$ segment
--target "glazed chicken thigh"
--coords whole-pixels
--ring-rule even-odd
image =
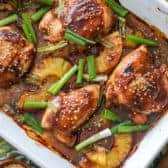
[[[133,112],[139,112],[147,114],[154,112],[159,112],[163,110],[167,106],[168,102],[168,79],[167,74],[168,70],[166,65],[159,68],[155,68],[150,62],[148,50],[146,46],[140,46],[139,48],[133,51],[123,58],[119,64],[110,77],[107,83],[106,88],[107,86],[106,95],[107,105],[111,105],[112,103],[117,104],[122,104],[132,108]]]
[[[54,6],[52,10],[47,13],[41,21],[39,25],[39,29],[47,34],[47,35],[46,39],[52,42],[60,41],[63,38],[64,34],[64,29],[67,28],[71,29],[71,30],[80,35],[86,38],[92,39],[92,38],[97,36],[98,33],[99,35],[108,33],[114,21],[114,18],[112,12],[109,7],[106,6],[103,0],[66,0],[64,6],[64,10],[61,16],[59,18],[58,13],[58,9],[57,5]]]
[[[11,27],[1,27],[0,30],[0,87],[6,87],[10,85],[11,83],[15,82],[27,72],[29,68],[33,58],[34,52],[34,48],[33,44],[27,41],[18,31]]]
[[[48,107],[43,116],[42,121],[42,126],[47,129],[55,129],[58,131],[62,132],[62,134],[70,135],[77,129],[91,116],[96,109],[99,99],[99,85],[88,85],[88,86],[75,90],[72,91],[68,93],[61,93],[53,99],[50,103],[51,103],[55,106],[55,110],[54,110],[49,107]]]

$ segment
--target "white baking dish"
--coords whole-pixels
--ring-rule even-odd
[[[35,141],[29,138],[21,128],[9,117],[3,113],[0,113],[0,135],[35,162],[38,165],[42,168],[69,168],[74,167],[70,163],[58,155],[58,154],[51,151],[42,145]],[[141,142],[137,150],[128,158],[122,168],[147,168],[148,166],[157,154],[162,148],[168,140],[168,114],[165,114],[152,130],[151,129]],[[150,2],[151,6],[148,10],[141,8],[141,0],[132,0],[132,5],[134,5],[137,12],[139,16],[140,16],[153,25],[157,24],[157,19],[162,19],[161,31],[168,35],[168,15],[166,14],[168,10],[168,2],[165,0],[146,0],[146,4]],[[152,20],[147,20],[143,12],[147,10],[149,15],[152,13],[151,10],[156,10],[155,15]],[[124,3],[127,3],[127,0],[120,0]],[[161,10],[163,12],[158,12]],[[153,9],[152,7],[153,4]]]

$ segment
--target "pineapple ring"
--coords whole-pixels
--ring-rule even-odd
[[[131,134],[121,134],[119,135],[115,135],[114,138],[114,146],[110,152],[107,152],[104,148],[100,148],[96,151],[87,153],[86,155],[89,160],[98,166],[100,166],[102,168],[115,168],[121,165],[122,163],[126,158],[130,151],[132,146],[132,142],[133,140]]]

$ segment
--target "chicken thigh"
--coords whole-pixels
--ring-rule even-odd
[[[27,41],[18,31],[13,28],[9,27],[1,27],[0,30],[0,87],[6,87],[10,85],[12,83],[17,82],[17,80],[25,74],[28,70],[32,61],[34,53],[34,48],[33,44]]]
[[[71,29],[73,31],[83,37],[91,39],[97,36],[98,35],[108,33],[114,21],[114,18],[112,12],[110,8],[106,6],[103,0],[65,0],[64,9],[63,13],[59,18],[58,15],[58,9],[57,5],[54,6],[52,10],[47,13],[41,21],[39,25],[39,29],[47,34],[46,39],[50,41],[51,42],[56,42],[61,40],[64,36],[64,29],[67,28]]]
[[[138,112],[148,114],[155,112],[161,112],[167,106],[168,102],[168,69],[166,65],[159,68],[154,67],[150,62],[149,53],[147,47],[142,45],[137,49],[133,51],[123,58],[110,77],[107,83],[106,94],[107,105],[116,104],[122,104],[132,108],[133,112]]]
[[[96,109],[99,99],[99,89],[100,91],[99,85],[88,85],[88,86],[72,91],[68,93],[61,93],[57,96],[50,102],[54,105],[54,109],[50,107],[48,107],[43,116],[42,121],[42,127],[46,128],[47,129],[55,129],[60,133],[61,131],[63,138],[63,135],[67,135],[66,138],[71,135],[74,131],[78,129],[80,125],[84,123],[93,114]]]

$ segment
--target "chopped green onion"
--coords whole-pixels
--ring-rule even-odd
[[[58,2],[57,15],[59,19],[62,14],[64,10],[64,5],[65,1],[64,3],[65,0],[58,0]]]
[[[72,41],[78,44],[83,46],[89,44],[96,44],[96,42],[85,38],[81,36],[80,36],[77,34],[73,32],[69,29],[66,29],[65,32],[65,39],[70,40],[68,41]]]
[[[34,109],[43,109],[47,107],[48,105],[48,103],[46,102],[40,102],[30,101],[26,101],[23,106],[23,108]]]
[[[106,5],[109,5],[114,12],[119,16],[121,17],[125,17],[128,13],[128,10],[127,10],[123,7],[118,4],[115,0],[106,0],[104,1],[108,4]]]
[[[118,22],[119,29],[118,27],[120,35],[124,38],[126,38],[126,19],[122,17],[118,17],[119,23]]]
[[[114,122],[122,122],[122,119],[117,115],[111,111],[107,109],[104,109],[102,112],[103,117],[106,119],[110,120]]]
[[[95,61],[95,57],[91,55],[92,56],[88,56],[87,61],[88,69],[89,79],[92,80],[96,78],[96,70]]]
[[[121,123],[117,125],[116,126],[111,128],[112,129],[107,128],[98,133],[93,135],[79,144],[75,146],[75,148],[78,152],[79,151],[87,146],[96,142],[103,139],[116,134],[130,133],[144,131],[148,130],[150,128],[149,125],[132,125],[134,124],[129,121],[128,121]]]
[[[82,82],[83,77],[84,65],[84,61],[85,63],[84,59],[80,59],[79,62],[78,68],[77,79],[76,83],[79,84],[83,83]]]
[[[92,79],[93,82],[103,82],[107,81],[108,77],[107,75],[96,75],[96,78]],[[88,74],[84,74],[83,77],[86,81],[90,81],[89,76]]]
[[[51,86],[48,90],[49,93],[53,95],[55,95],[63,88],[61,87],[65,87],[64,86],[70,79],[77,71],[78,70],[78,66],[76,65],[75,65],[65,74],[64,75],[60,80]]]
[[[24,114],[24,115],[22,120],[24,121],[22,122],[29,126],[33,129],[38,133],[42,134],[44,131],[44,130],[41,126],[40,122],[39,121],[35,119],[33,115],[29,113],[28,113]]]
[[[8,25],[11,23],[16,22],[18,19],[18,15],[17,14],[13,14],[9,16],[0,20],[0,27]]]
[[[75,146],[75,148],[78,152],[79,151],[89,145],[94,143],[95,142],[99,141],[100,140],[108,137],[112,135],[110,129],[106,128],[108,129],[105,129],[102,131],[96,134],[95,134],[82,142],[79,144]]]
[[[147,39],[133,35],[127,35],[126,39],[129,43],[130,42],[140,45],[140,44],[144,44],[148,46],[154,47],[158,46],[157,42],[156,42],[152,40]]]
[[[32,38],[31,34],[30,34],[28,29],[27,28],[26,24],[22,24],[22,28],[26,37],[29,41],[33,41]]]
[[[68,42],[64,40],[61,41],[55,44],[51,44],[43,47],[37,48],[37,52],[49,52],[54,51],[58,49],[62,48],[68,45]]]
[[[10,0],[9,3],[15,8],[19,7],[18,6],[18,1],[16,0]]]
[[[112,134],[120,134],[127,133],[140,132],[148,130],[150,128],[149,125],[127,125],[125,126],[120,126],[114,131],[115,130],[110,130],[114,133]]]
[[[35,23],[37,22],[49,11],[50,7],[46,6],[47,7],[43,7],[41,8],[35,13],[31,16],[31,20]]]
[[[41,2],[47,5],[52,5],[54,1],[55,0],[40,0]]]
[[[22,27],[24,32],[27,39],[34,43],[38,42],[37,41],[36,35],[32,25],[30,17],[28,13],[24,13],[22,14],[23,22]]]

